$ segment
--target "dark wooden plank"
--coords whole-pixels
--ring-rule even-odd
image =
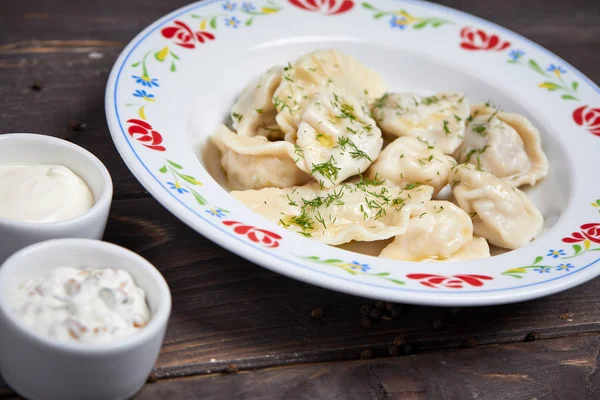
[[[187,3],[183,0],[171,1],[141,0],[133,2],[110,0],[96,3],[87,1],[84,6],[74,0],[62,0],[53,2],[34,1],[0,2],[0,110],[1,132],[38,132],[66,138],[92,151],[100,157],[107,166],[115,182],[115,196],[119,198],[142,197],[147,195],[120,159],[109,136],[104,114],[104,90],[109,71],[124,45],[148,24],[168,12]],[[600,12],[594,0],[527,2],[512,0],[491,7],[486,2],[462,0],[458,1],[445,0],[441,3],[472,13],[503,25],[536,41],[568,60],[596,81],[600,81],[600,70],[595,67],[600,46]],[[92,52],[103,57],[98,59],[89,58]],[[42,90],[32,90],[32,86]]]
[[[157,367],[158,376],[163,377],[222,371],[232,362],[245,369],[293,363],[335,360],[356,359],[363,349],[372,348],[378,356],[387,355],[395,336],[405,336],[415,352],[421,352],[483,344],[521,341],[534,330],[544,339],[600,330],[600,280],[595,280],[579,287],[557,295],[525,303],[492,307],[468,308],[457,310],[436,307],[406,306],[400,319],[388,321],[382,319],[370,329],[360,327],[360,306],[372,301],[323,289],[286,278],[255,265],[216,246],[174,218],[153,199],[114,201],[105,239],[133,249],[156,265],[167,279],[173,295],[173,312],[165,342]],[[318,320],[310,317],[313,308],[323,308],[325,316]],[[433,326],[435,319],[444,324],[436,331]]]
[[[478,349],[454,351],[391,359],[306,365],[235,374],[167,380],[146,386],[138,395],[138,399],[184,398],[189,399],[356,399],[409,399],[413,400],[440,399],[516,400],[545,399],[596,399],[600,397],[600,374],[598,370],[598,358],[600,343],[599,337],[575,337],[520,344],[484,346]]]

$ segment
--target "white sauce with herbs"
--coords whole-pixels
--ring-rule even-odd
[[[68,220],[82,215],[94,205],[94,197],[87,184],[78,176],[66,167],[58,165],[29,165],[8,164],[0,166],[0,218],[26,222],[43,223],[48,223]]]
[[[151,314],[145,300],[145,292],[135,284],[132,277],[127,271],[116,269],[79,269],[68,267],[60,267],[46,275],[27,280],[17,287],[9,298],[9,305],[25,325],[42,335],[64,341],[86,343],[104,343],[113,342],[136,334],[151,320]]]

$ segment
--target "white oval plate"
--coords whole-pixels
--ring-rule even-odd
[[[573,287],[600,274],[600,191],[597,184],[600,167],[600,89],[571,65],[533,42],[492,23],[452,9],[421,1],[277,0],[227,1],[209,0],[179,9],[149,26],[126,47],[113,68],[106,90],[106,113],[113,140],[130,170],[152,195],[184,223],[225,248],[253,262],[290,277],[338,291],[390,301],[436,305],[481,305],[514,302],[543,296]],[[413,90],[427,93],[442,90],[463,91],[474,100],[491,99],[506,110],[525,114],[542,132],[544,146],[552,166],[548,178],[528,192],[546,218],[545,232],[531,245],[490,259],[467,262],[421,264],[386,260],[323,245],[289,232],[255,214],[233,199],[215,180],[222,179],[217,155],[207,139],[218,124],[224,121],[235,98],[246,84],[272,65],[283,64],[310,50],[334,47],[351,54],[383,75],[392,91]]]

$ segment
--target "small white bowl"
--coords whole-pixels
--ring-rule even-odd
[[[5,380],[12,389],[26,398],[47,400],[90,399],[125,399],[134,395],[144,384],[155,363],[161,347],[171,309],[171,296],[166,281],[153,265],[135,253],[119,246],[100,241],[85,239],[58,239],[35,244],[21,250],[8,259],[0,269],[0,370]],[[145,291],[152,318],[148,325],[136,335],[108,344],[84,344],[59,341],[42,335],[23,325],[17,315],[9,308],[7,300],[16,286],[27,279],[48,273],[59,266],[102,268],[109,267],[123,269],[131,273],[137,285]]]
[[[106,168],[97,157],[83,148],[64,140],[40,134],[13,133],[0,135],[0,164],[53,164],[62,165],[70,169],[87,183],[94,196],[95,204],[85,213],[75,218],[69,220],[51,223],[36,223],[16,221],[0,218],[0,263],[19,249],[34,243],[51,239],[66,237],[101,239],[104,233],[112,198],[113,187],[111,178]]]

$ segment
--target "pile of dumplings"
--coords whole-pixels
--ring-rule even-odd
[[[231,129],[222,124],[211,137],[221,152],[221,161],[234,197],[259,214],[287,229],[325,244],[338,245],[354,241],[378,241],[394,238],[380,253],[381,258],[420,262],[443,261],[462,261],[490,257],[490,244],[507,249],[516,249],[532,241],[543,229],[543,216],[519,186],[534,185],[547,175],[549,166],[542,148],[539,131],[523,116],[506,112],[487,104],[472,105],[462,93],[441,92],[431,96],[388,92],[381,76],[352,57],[335,50],[319,50],[305,55],[284,67],[272,67],[242,92],[231,111]],[[450,186],[451,201],[440,200],[439,192]]]

